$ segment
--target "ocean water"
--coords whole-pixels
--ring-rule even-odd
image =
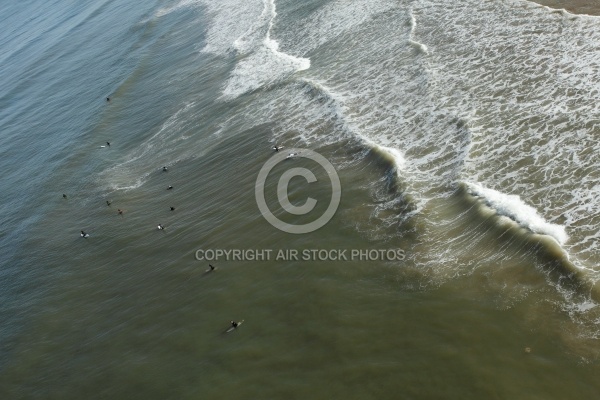
[[[272,398],[541,399],[594,398],[600,390],[600,245],[600,160],[600,21],[595,4],[547,2],[554,7],[569,6],[569,12],[522,0],[352,0],[221,0],[155,0],[142,5],[120,0],[73,2],[58,0],[43,3],[28,1],[5,4],[0,10],[0,161],[3,189],[0,193],[0,397],[4,399],[130,398],[185,399]],[[276,229],[260,213],[254,192],[261,167],[273,156],[272,145],[316,151],[331,162],[340,178],[341,203],[332,219],[320,229],[299,236]],[[325,209],[332,192],[325,173],[312,161],[298,156],[275,167],[266,182],[266,202],[278,217],[290,224],[306,224]],[[300,207],[309,196],[318,200],[313,214],[292,215],[278,207],[277,178],[290,168],[314,170],[317,183],[293,178],[288,189],[291,203]],[[270,253],[268,259],[198,259],[198,253],[217,249]],[[232,319],[245,322],[234,332],[224,333]],[[387,256],[353,257],[353,251]],[[209,262],[218,268],[206,273]]]

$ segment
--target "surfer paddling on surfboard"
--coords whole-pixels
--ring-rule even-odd
[[[232,332],[236,330],[240,325],[244,323],[244,320],[242,320],[239,322],[231,321],[231,326],[224,332],[227,333]]]
[[[209,264],[209,268],[205,270],[205,271],[203,275],[206,275],[211,273],[216,270],[216,267],[212,266],[214,265]]]
[[[233,331],[237,329],[244,321],[244,320],[237,322],[233,321],[230,321],[231,325],[224,333],[228,333]]]

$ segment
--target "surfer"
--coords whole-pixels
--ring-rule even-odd
[[[85,233],[82,229],[80,236],[83,238],[88,238],[89,236],[89,234]]]
[[[287,157],[285,158],[288,159],[293,158],[297,156],[300,153],[289,153]]]
[[[162,172],[167,172],[168,170],[166,166],[163,166],[162,170],[164,171]]]
[[[110,200],[106,200],[107,207],[108,206],[110,206],[112,202]]]
[[[272,147],[272,149],[276,152],[277,152],[284,147],[280,146],[275,145],[275,146]]]
[[[210,264],[209,263],[209,267],[206,271],[205,269],[205,274],[207,274],[214,271],[217,268],[212,265]]]
[[[244,321],[244,320],[237,322],[233,321],[230,321],[231,325],[224,333],[228,333],[233,331],[237,329]]]
[[[110,100],[109,96],[108,98],[107,96],[106,101],[109,102]]]
[[[173,188],[173,186],[169,185],[166,190],[172,190]]]
[[[61,196],[66,199],[68,197],[66,196],[68,195],[64,194]]]
[[[171,206],[170,209],[172,211],[176,210],[174,209],[176,208]]]
[[[124,210],[119,209],[117,210],[119,215],[123,216],[124,212]]]
[[[159,230],[163,230],[165,229],[163,225],[162,227],[162,224],[158,224],[157,229]]]
[[[106,144],[109,148],[110,146],[110,142],[107,141]]]

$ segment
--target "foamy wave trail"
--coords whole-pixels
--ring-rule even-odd
[[[264,86],[274,84],[283,80],[296,72],[310,68],[310,59],[293,56],[280,51],[278,42],[271,38],[271,31],[277,14],[274,0],[264,0],[264,7],[256,25],[252,27],[242,36],[234,41],[233,46],[239,52],[250,53],[247,57],[242,59],[236,66],[229,79],[223,92],[224,98],[234,98]],[[265,32],[261,37],[256,34]]]
[[[280,40],[287,48],[291,48],[298,54],[305,54],[316,49],[326,43],[345,36],[352,37],[355,29],[361,25],[369,23],[376,16],[399,8],[402,4],[395,0],[333,0],[325,3],[311,12],[289,22],[286,26],[286,30],[278,33]]]
[[[179,141],[186,141],[185,133],[191,129],[193,119],[189,116],[194,113],[196,104],[192,102],[186,104],[165,121],[154,134],[137,147],[124,156],[124,160],[98,174],[100,182],[107,190],[131,190],[141,187],[146,181],[152,172],[164,165],[171,165],[183,158],[189,157],[192,147],[185,145],[186,151],[182,152],[176,145]]]
[[[568,236],[565,229],[562,225],[553,224],[546,221],[543,217],[539,215],[536,209],[523,202],[519,196],[502,193],[492,189],[486,188],[476,183],[464,182],[471,194],[480,197],[490,207],[496,210],[497,213],[507,217],[533,232],[538,234],[547,235],[555,239],[560,245],[564,245],[568,241]]]
[[[417,24],[416,19],[413,13],[412,9],[410,10],[409,11],[409,16],[410,30],[408,42],[414,47],[418,50],[424,54],[429,54],[427,46],[414,40],[413,39],[415,32]]]
[[[323,83],[307,78],[302,78],[298,80],[304,84],[311,90],[317,93],[321,97],[326,100],[326,107],[334,116],[338,124],[347,135],[351,138],[359,141],[366,147],[386,154],[395,166],[397,171],[403,170],[406,165],[406,160],[404,155],[401,150],[380,144],[367,137],[362,133],[359,125],[353,122],[350,112],[345,105],[346,101],[344,95],[334,91]]]
[[[234,49],[233,45],[239,39],[248,35],[255,25],[255,21],[260,19],[263,1],[261,0],[221,0],[217,2],[210,0],[203,0],[201,3],[206,10],[210,20],[206,34],[204,47],[201,50],[201,52],[219,55],[223,55],[230,52]]]
[[[595,279],[600,280],[599,260],[600,248],[597,238],[600,222],[599,192],[600,164],[597,154],[600,149],[597,99],[600,92],[600,83],[597,78],[600,67],[600,19],[551,11],[536,4],[520,0],[485,2],[469,0],[444,4],[437,0],[418,0],[412,4],[418,25],[415,29],[416,37],[431,49],[427,59],[435,81],[430,87],[432,95],[440,109],[457,113],[469,106],[474,112],[469,124],[473,142],[458,180],[474,182],[504,193],[519,193],[523,202],[539,211],[548,223],[563,225],[570,235],[567,243],[562,230],[546,226],[558,242],[562,241],[576,267],[595,271]],[[445,132],[436,131],[441,138]]]
[[[345,95],[332,89],[321,82],[306,78],[302,78],[298,81],[304,85],[311,97],[318,98],[321,109],[331,116],[337,129],[340,133],[336,135],[328,134],[326,139],[320,136],[313,141],[326,141],[339,143],[348,140],[358,144],[364,151],[363,156],[374,156],[383,161],[386,166],[387,177],[391,179],[394,188],[401,188],[394,194],[397,198],[386,203],[392,210],[399,202],[403,203],[402,210],[402,215],[396,214],[390,215],[389,224],[398,223],[398,220],[407,220],[420,213],[427,202],[409,183],[414,171],[407,162],[405,155],[400,149],[384,143],[386,141],[376,141],[366,135],[360,124],[356,119],[354,114],[346,105],[348,100]],[[380,207],[385,208],[386,204]]]

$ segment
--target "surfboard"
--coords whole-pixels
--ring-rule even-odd
[[[234,327],[232,326],[225,331],[225,333],[227,333],[231,332],[235,330],[240,326],[241,326],[244,321],[245,320],[243,320],[238,323],[237,327]]]

